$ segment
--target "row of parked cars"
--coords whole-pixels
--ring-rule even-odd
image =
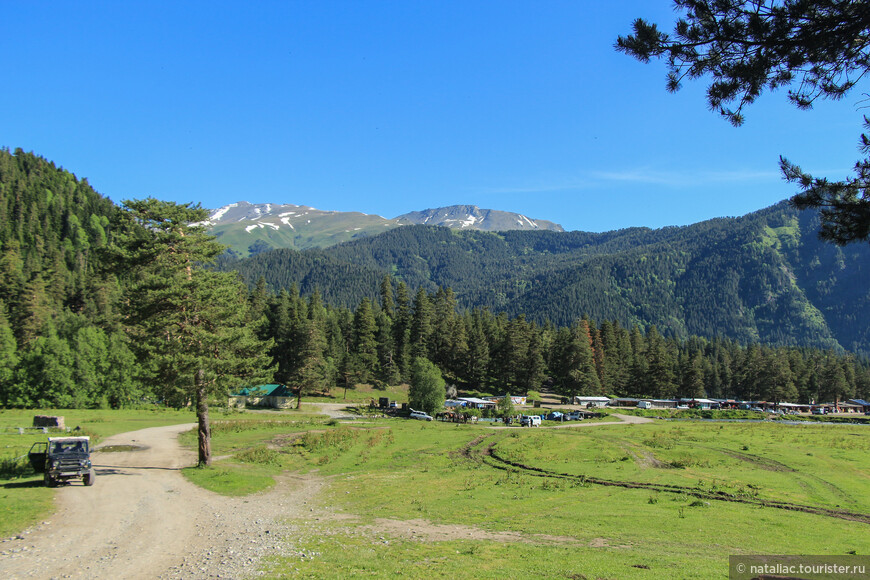
[[[548,420],[559,421],[563,421],[580,420],[584,419],[584,413],[581,411],[571,411],[564,413],[558,411],[554,411],[548,414],[544,417]]]
[[[540,426],[543,419],[554,421],[565,421],[580,420],[584,419],[584,413],[581,411],[572,411],[565,413],[554,411],[544,416],[536,415],[524,415],[520,417],[520,426]],[[433,416],[421,411],[411,411],[409,418],[418,420],[433,421]]]

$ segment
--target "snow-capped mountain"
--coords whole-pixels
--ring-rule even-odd
[[[417,224],[435,225],[448,227],[456,229],[472,229],[488,231],[525,230],[536,230],[565,231],[560,225],[546,220],[538,220],[529,218],[524,215],[515,213],[488,209],[482,209],[473,205],[456,205],[440,208],[412,212],[401,215],[397,219]]]
[[[244,201],[231,204],[212,211],[208,219],[202,223],[225,244],[239,254],[244,256],[275,248],[289,248],[302,249],[314,247],[326,247],[365,236],[375,235],[392,228],[404,225],[421,224],[444,226],[456,229],[472,229],[490,231],[521,229],[535,229],[563,231],[561,226],[545,220],[534,220],[520,214],[479,208],[475,206],[463,205],[413,212],[392,219],[361,213],[320,210],[307,206],[288,204],[254,204]]]

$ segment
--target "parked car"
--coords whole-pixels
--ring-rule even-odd
[[[90,458],[89,436],[71,436],[69,437],[49,437],[47,442],[37,442],[33,444],[28,454],[31,465],[36,473],[44,473],[44,484],[49,487],[54,487],[61,483],[68,483],[76,479],[81,479],[85,486],[93,486],[95,479],[95,473]]]
[[[570,411],[572,412],[568,412],[565,416],[565,420],[581,420],[584,418],[584,414],[582,412],[578,411]]]
[[[637,404],[637,408],[640,409],[651,409],[653,404],[649,401],[639,401]]]
[[[419,420],[432,421],[433,417],[424,412],[420,411],[412,411],[410,414],[410,418]]]
[[[541,426],[541,416],[522,416],[520,422],[521,426],[537,427]]]

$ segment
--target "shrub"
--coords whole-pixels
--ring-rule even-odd
[[[0,459],[0,479],[11,479],[31,475],[33,471],[27,460],[22,457],[8,457]]]
[[[281,456],[280,452],[269,448],[264,445],[255,447],[236,454],[236,458],[244,463],[266,465],[280,465],[281,461]]]
[[[344,427],[319,433],[309,431],[304,434],[301,439],[302,446],[311,451],[333,448],[337,448],[342,451],[347,449],[356,441],[359,436],[359,431],[354,430]]]

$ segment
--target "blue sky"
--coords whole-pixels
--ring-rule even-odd
[[[103,2],[98,1],[5,2],[0,27],[0,46],[5,57],[0,94],[0,146],[30,150],[87,179],[101,193],[116,201],[149,196],[213,208],[237,201],[289,203],[393,217],[411,211],[456,204],[471,204],[559,222],[567,229],[602,231],[634,226],[684,225],[715,217],[742,215],[788,198],[795,189],[781,180],[776,164],[781,154],[810,171],[838,179],[847,176],[857,158],[866,84],[839,102],[821,102],[811,111],[798,111],[787,102],[785,92],[767,94],[747,111],[745,126],[736,129],[706,108],[703,83],[691,83],[675,94],[666,93],[664,63],[642,64],[612,49],[617,35],[629,33],[632,19],[643,16],[670,31],[674,17],[670,0],[562,1],[415,1]]]

